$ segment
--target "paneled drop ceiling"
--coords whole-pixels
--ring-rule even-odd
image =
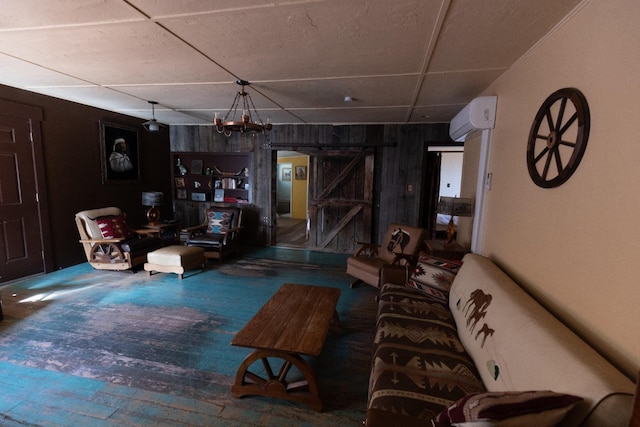
[[[149,100],[157,101],[155,117],[164,124],[210,124],[215,112],[225,115],[238,88],[234,81],[239,78],[252,82],[248,89],[261,117],[275,124],[324,124],[425,123],[448,122],[461,108],[506,71],[578,5],[579,0],[145,0],[3,0],[0,15],[0,83],[145,119],[151,118]]]

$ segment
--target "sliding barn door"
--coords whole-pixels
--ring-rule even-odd
[[[371,237],[374,152],[328,151],[319,151],[315,154],[310,156],[309,195],[310,246],[345,253],[353,252],[356,246],[356,241],[370,241]]]

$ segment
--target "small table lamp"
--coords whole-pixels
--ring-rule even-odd
[[[448,215],[450,216],[449,223],[447,227],[447,239],[446,244],[451,244],[453,242],[455,231],[454,217],[472,217],[472,200],[468,198],[446,197],[444,196],[440,198],[437,209],[437,213]]]
[[[142,205],[145,206],[150,207],[146,213],[147,220],[148,220],[150,225],[155,225],[160,219],[160,211],[157,207],[163,204],[163,192],[142,192]]]

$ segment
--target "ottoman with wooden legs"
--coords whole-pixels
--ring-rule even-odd
[[[144,269],[150,276],[153,272],[176,273],[181,280],[185,272],[199,267],[204,270],[206,264],[206,260],[203,248],[175,245],[162,248],[151,252],[147,254],[147,263],[144,264]]]

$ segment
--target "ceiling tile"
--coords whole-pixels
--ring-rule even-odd
[[[415,90],[420,79],[420,75],[405,75],[401,76],[354,78],[286,81],[282,82],[265,82],[255,86],[263,94],[290,108],[299,108],[352,107],[356,108],[377,106],[408,105],[412,103]],[[345,96],[351,96],[352,102],[345,102]]]
[[[422,70],[423,58],[436,17],[432,12],[439,9],[440,0],[396,0],[390,3],[386,0],[352,0],[314,3],[289,4],[285,7],[234,10],[226,13],[207,14],[161,19],[161,23],[181,37],[187,39],[219,64],[245,80],[282,80],[307,78],[418,73]]]
[[[505,70],[482,70],[478,71],[457,72],[445,73],[430,73],[426,75],[416,104],[419,106],[430,105],[440,105],[456,103],[466,104],[480,93],[494,81]]]
[[[108,24],[78,28],[56,28],[29,31],[29,37],[25,37],[22,31],[3,33],[0,39],[0,51],[61,72],[86,81],[102,85],[130,83],[165,83],[228,80],[231,76],[191,48],[185,48],[184,44],[151,22],[136,22],[123,24]]]
[[[526,0],[492,1],[458,0],[453,2],[439,38],[437,46],[430,64],[429,71],[448,71],[508,68],[546,34],[568,13],[582,0],[534,1]]]
[[[413,123],[448,123],[466,104],[466,102],[461,104],[437,105],[421,107],[417,107],[412,110],[410,118],[408,122]]]
[[[80,0],[30,0],[8,1],[4,0],[2,4],[2,12],[0,16],[0,32],[24,28],[67,26],[75,26],[110,22],[143,20],[144,16],[121,0]]]
[[[0,54],[0,83],[25,89],[29,89],[42,86],[69,86],[86,85],[86,82],[49,69],[38,66],[25,61],[2,54]]]

